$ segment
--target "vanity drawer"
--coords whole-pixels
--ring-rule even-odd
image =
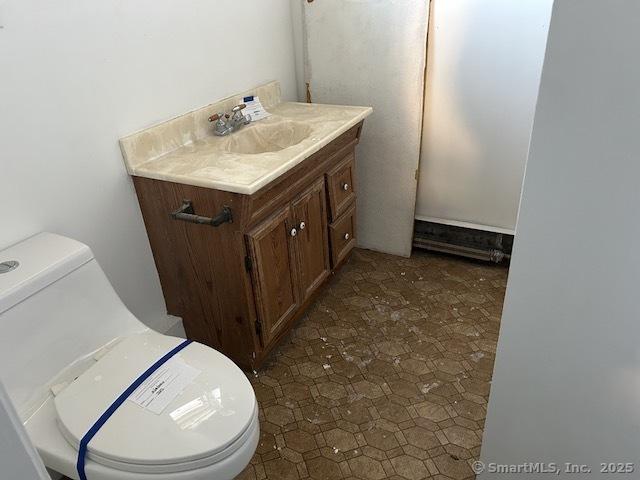
[[[331,220],[335,221],[339,217],[347,210],[355,198],[356,194],[354,189],[355,171],[355,157],[352,151],[342,161],[327,173],[327,188],[329,195],[329,200]]]
[[[332,267],[336,267],[348,254],[356,245],[355,231],[356,223],[356,212],[355,203],[349,205],[346,212],[336,221],[331,224],[329,228],[330,230],[331,252]]]

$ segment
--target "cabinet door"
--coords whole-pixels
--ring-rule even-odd
[[[261,324],[263,344],[268,344],[286,325],[299,306],[299,294],[296,278],[296,263],[293,242],[295,238],[292,234],[293,225],[291,214],[291,207],[287,205],[258,226],[248,234],[248,244],[252,267],[252,274],[256,303]]]
[[[326,203],[324,179],[321,178],[302,194],[292,203],[294,223],[298,231],[295,241],[298,265],[301,302],[304,302],[326,278],[330,271],[329,263]]]

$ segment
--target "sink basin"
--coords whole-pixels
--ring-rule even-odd
[[[311,127],[303,123],[292,121],[286,121],[270,124],[255,124],[231,134],[228,138],[224,150],[230,153],[245,154],[258,154],[279,151],[292,146],[296,145],[308,137],[311,131]]]

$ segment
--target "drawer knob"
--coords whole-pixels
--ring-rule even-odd
[[[351,186],[347,183],[345,183],[342,185],[342,189],[345,191],[348,191],[350,187]]]
[[[295,237],[297,234],[298,233],[296,228],[292,228],[290,232],[290,236],[293,237]]]
[[[344,238],[345,240],[349,240],[350,239],[350,235],[349,233],[345,233]]]
[[[302,222],[300,222],[299,226],[299,230],[304,230],[306,228],[306,224],[303,220]]]

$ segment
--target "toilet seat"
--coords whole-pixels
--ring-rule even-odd
[[[182,370],[197,369],[197,376],[176,395],[160,413],[155,413],[129,399],[121,405],[88,445],[87,458],[107,467],[123,471],[141,473],[170,473],[197,469],[222,461],[244,445],[257,427],[257,403],[251,385],[240,369],[224,355],[204,345],[192,343],[166,363],[178,376]],[[124,338],[57,394],[54,399],[58,428],[69,444],[77,451],[80,440],[97,419],[122,392],[143,372],[159,358],[183,340],[149,331]]]

